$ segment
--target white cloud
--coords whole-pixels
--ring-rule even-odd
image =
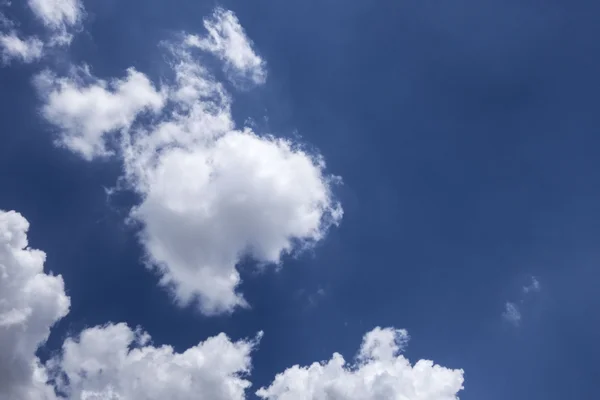
[[[269,387],[260,389],[256,394],[262,399],[271,400],[381,400],[385,399],[438,400],[455,400],[459,391],[463,388],[463,371],[445,368],[426,360],[420,360],[414,366],[400,353],[408,340],[408,334],[403,330],[383,329],[377,328],[365,335],[356,362],[348,366],[343,357],[336,352],[328,362],[315,363],[308,367],[293,366],[277,376]]]
[[[77,28],[84,16],[84,9],[80,0],[28,0],[28,6],[35,16],[45,27],[50,35],[42,40],[37,37],[30,37],[22,40],[14,30],[16,24],[8,18],[0,11],[0,29],[4,32],[0,32],[0,46],[2,58],[5,63],[14,59],[29,63],[39,60],[43,55],[44,47],[50,47],[67,45],[71,43],[73,36],[73,30]],[[0,1],[0,7],[12,5],[7,1]]]
[[[48,71],[37,76],[35,82],[39,92],[43,94],[46,102],[41,111],[47,120],[61,129],[61,144],[88,160],[101,156],[112,154],[106,143],[106,134],[121,129],[129,129],[138,114],[146,110],[156,112],[160,110],[164,103],[163,95],[157,91],[147,77],[132,68],[128,69],[126,78],[109,82],[92,77],[87,67],[73,72],[70,77],[58,78]]]
[[[505,320],[515,325],[519,325],[521,321],[522,317],[521,313],[516,304],[515,304],[511,302],[507,302],[506,304],[505,302],[505,309],[502,315]]]
[[[523,291],[525,294],[530,293],[535,293],[541,291],[541,285],[537,278],[533,276],[532,275],[530,284],[523,287]]]
[[[202,310],[206,313],[225,312],[245,303],[235,290],[240,278],[235,266],[244,253],[251,254],[258,262],[279,263],[282,254],[293,251],[295,240],[310,242],[322,239],[326,226],[325,215],[336,212],[332,207],[328,185],[322,174],[321,167],[304,153],[293,150],[290,143],[280,140],[262,138],[249,131],[230,131],[208,146],[197,146],[186,149],[171,149],[161,154],[154,169],[147,170],[144,202],[133,210],[132,216],[145,224],[143,241],[154,263],[161,268],[165,281],[175,284],[176,293],[182,302],[188,303],[196,293],[200,297]]]
[[[33,13],[47,26],[54,29],[57,29],[64,25],[72,26],[79,22],[83,12],[83,7],[79,0],[28,0],[28,4]]]
[[[79,336],[66,339],[59,354],[42,366],[34,353],[47,339],[51,326],[68,313],[70,302],[65,293],[62,278],[43,273],[45,253],[28,247],[27,238],[28,223],[19,213],[2,211],[0,215],[0,400],[113,400],[158,399],[191,400],[200,397],[212,400],[244,400],[250,386],[251,356],[262,336],[262,331],[253,339],[233,342],[223,332],[179,353],[169,345],[153,346],[149,335],[140,329],[133,330],[125,324],[109,324],[86,329]],[[413,366],[400,354],[409,339],[407,331],[377,328],[365,335],[355,363],[347,366],[341,355],[335,353],[330,361],[305,367],[295,366],[278,375],[269,387],[258,390],[257,395],[266,400],[368,400],[391,399],[432,400],[455,400],[463,385],[463,371],[448,369],[422,359]]]
[[[294,251],[300,241],[306,245],[320,240],[331,223],[339,223],[342,209],[332,199],[329,180],[323,173],[324,163],[302,151],[290,141],[257,135],[249,129],[235,130],[230,110],[230,99],[222,87],[185,50],[179,49],[174,52],[179,57],[175,65],[176,84],[169,90],[177,109],[162,122],[131,138],[125,152],[125,165],[134,188],[143,195],[143,202],[131,212],[132,217],[144,225],[142,240],[152,264],[158,268],[163,277],[162,282],[172,287],[180,303],[186,304],[198,297],[201,310],[207,314],[230,312],[237,306],[244,306],[247,302],[235,291],[241,280],[235,266],[244,255],[250,255],[259,262],[279,264],[282,254]]]
[[[243,400],[250,383],[246,378],[250,372],[251,362],[250,354],[258,342],[261,334],[254,340],[241,340],[233,343],[226,335],[222,333],[180,353],[175,352],[171,346],[155,347],[149,344],[150,336],[140,331],[133,331],[125,324],[108,325],[84,330],[78,338],[65,340],[62,356],[51,361],[52,371],[64,377],[57,382],[60,391],[68,393],[69,399],[104,400],[133,400],[137,399],[154,400],[190,400],[200,397],[213,400]]]
[[[283,255],[313,244],[323,238],[329,227],[342,219],[342,209],[332,197],[330,184],[338,178],[325,175],[323,160],[304,151],[297,144],[287,140],[258,135],[249,129],[236,129],[231,114],[231,98],[205,67],[193,58],[187,44],[167,44],[172,56],[173,82],[158,91],[143,74],[130,70],[128,78],[115,81],[111,88],[98,79],[88,86],[76,79],[37,78],[45,102],[43,113],[47,120],[62,129],[62,142],[87,159],[110,152],[105,145],[119,129],[122,135],[119,154],[123,159],[127,181],[142,198],[142,202],[132,210],[131,217],[142,224],[141,241],[147,251],[149,263],[159,271],[162,283],[170,287],[179,303],[186,304],[198,299],[200,309],[206,314],[229,312],[247,303],[237,291],[240,279],[236,266],[243,256],[250,256],[260,263],[277,264]],[[137,129],[129,129],[144,107],[157,111],[163,106],[163,95],[167,97],[163,115],[155,121],[142,121]],[[237,21],[230,12],[217,11],[215,18]]]
[[[28,0],[29,7],[34,14],[44,25],[47,28],[53,32],[53,36],[51,40],[51,44],[56,44],[61,45],[70,43],[72,39],[72,35],[68,30],[74,27],[80,22],[83,17],[84,9],[80,0]]]
[[[62,277],[44,273],[45,253],[28,247],[27,233],[29,226],[28,221],[15,211],[0,211],[0,400],[28,400],[37,399],[48,400],[54,398],[54,392],[46,383],[46,373],[35,354],[39,346],[47,340],[51,326],[68,313],[70,302],[65,293]]]
[[[35,37],[31,37],[24,40],[18,37],[16,33],[12,32],[8,34],[0,34],[0,47],[2,50],[2,60],[6,63],[14,59],[16,59],[26,63],[30,63],[41,58],[43,54],[43,42]]]
[[[196,399],[199,393],[212,400],[243,400],[250,383],[247,378],[251,367],[250,355],[262,336],[260,332],[255,339],[232,342],[223,332],[180,353],[175,352],[171,346],[152,347],[148,334],[139,330],[134,331],[125,324],[114,324],[86,329],[77,338],[69,338],[64,342],[61,354],[42,366],[34,353],[47,340],[52,326],[69,312],[70,301],[65,292],[62,278],[44,273],[45,252],[28,248],[27,240],[28,222],[19,213],[0,211],[0,400],[57,400],[54,387],[47,379],[54,378],[58,390],[72,400],[133,400],[142,398],[148,400],[162,399],[185,400]]]
[[[265,82],[267,75],[264,61],[254,51],[252,42],[247,36],[234,13],[230,11],[217,8],[210,19],[204,19],[204,25],[208,32],[208,37],[201,37],[194,35],[190,35],[186,37],[186,45],[193,47],[197,47],[206,51],[212,52],[224,62],[229,76],[234,82],[241,83],[239,79],[248,80],[256,84],[261,84]]]

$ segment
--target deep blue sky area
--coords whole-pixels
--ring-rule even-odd
[[[17,209],[31,222],[30,244],[48,253],[47,268],[63,275],[72,306],[70,314],[58,324],[42,354],[57,350],[67,334],[110,321],[144,326],[157,344],[168,343],[180,351],[222,331],[236,339],[266,333],[253,358],[253,388],[269,384],[274,374],[294,364],[329,359],[334,350],[351,359],[364,333],[378,325],[406,328],[412,337],[406,355],[413,361],[426,357],[444,366],[466,370],[462,400],[550,400],[598,398],[599,384],[600,278],[600,99],[599,4],[590,0],[560,1],[517,0],[391,1],[244,1],[84,0],[88,19],[68,52],[69,63],[87,62],[99,77],[120,77],[130,65],[159,80],[165,67],[157,44],[178,31],[202,32],[202,20],[217,4],[234,11],[268,67],[269,79],[264,86],[238,94],[232,110],[239,124],[252,117],[258,132],[298,138],[324,156],[328,172],[342,177],[344,183],[333,190],[345,209],[344,219],[315,249],[298,257],[285,257],[283,268],[256,273],[251,262],[242,265],[242,290],[252,307],[229,316],[205,317],[193,308],[176,308],[153,274],[143,267],[135,229],[123,222],[136,198],[123,194],[108,199],[104,189],[113,185],[122,171],[117,159],[88,162],[52,144],[57,132],[38,117],[39,102],[30,79],[40,66],[16,64],[0,68],[0,209]],[[502,317],[506,301],[518,303],[523,318],[516,327]],[[541,291],[523,294],[533,275],[540,281]]]

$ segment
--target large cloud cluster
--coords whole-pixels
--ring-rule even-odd
[[[299,145],[288,140],[257,134],[249,128],[236,129],[231,113],[231,96],[193,53],[205,50],[223,60],[230,76],[244,76],[259,85],[266,75],[264,62],[254,51],[237,19],[231,12],[218,9],[206,22],[207,36],[185,35],[181,42],[165,44],[173,69],[172,81],[159,88],[142,73],[130,68],[126,77],[108,82],[93,77],[87,68],[75,69],[71,76],[57,78],[47,71],[36,78],[37,86],[44,100],[43,116],[60,130],[60,143],[88,160],[116,153],[124,163],[125,177],[131,188],[141,195],[142,202],[131,210],[131,217],[142,224],[141,242],[147,251],[149,262],[161,275],[161,282],[172,289],[178,302],[183,305],[196,301],[204,314],[227,313],[247,303],[237,289],[241,278],[235,267],[243,256],[250,256],[260,263],[278,264],[282,256],[321,240],[330,226],[339,223],[343,210],[332,197],[331,184],[338,179],[325,174],[323,158],[303,151]],[[140,114],[153,113],[142,123],[136,123]]]
[[[0,400],[134,400],[138,399],[155,400],[169,399],[180,400],[208,399],[213,400],[244,400],[250,387],[251,355],[262,336],[262,331],[253,339],[234,342],[222,333],[180,353],[167,345],[157,347],[152,345],[150,336],[139,328],[134,330],[124,324],[109,324],[86,329],[76,337],[66,339],[59,354],[42,365],[35,352],[47,339],[52,326],[68,313],[70,303],[61,278],[44,272],[45,253],[29,248],[27,238],[28,222],[19,213],[0,211]],[[381,399],[454,400],[463,383],[463,371],[440,367],[429,361],[420,360],[413,366],[399,353],[408,342],[408,334],[402,330],[376,328],[365,335],[354,366],[346,366],[343,357],[336,353],[330,361],[305,367],[294,366],[279,374],[269,386],[255,392],[259,397],[268,400],[377,400]]]
[[[283,256],[309,247],[324,238],[329,228],[342,220],[342,208],[332,195],[332,187],[340,178],[326,174],[323,158],[305,151],[300,144],[235,125],[231,112],[232,95],[225,89],[230,82],[237,88],[263,84],[267,78],[266,66],[232,12],[218,9],[204,21],[205,35],[182,35],[181,41],[162,44],[171,57],[172,77],[159,85],[132,67],[122,78],[106,79],[95,77],[88,66],[75,67],[64,77],[47,70],[37,75],[34,81],[43,101],[41,116],[58,131],[57,143],[88,161],[113,156],[123,164],[123,184],[138,194],[141,201],[130,211],[130,218],[141,225],[140,241],[147,253],[148,265],[160,274],[161,282],[172,290],[179,304],[196,303],[204,314],[226,313],[248,304],[239,290],[240,276],[236,266],[245,255],[262,264],[279,264]],[[28,247],[26,218],[15,212],[0,211],[0,400],[165,400],[244,400],[250,392],[251,356],[262,336],[234,341],[222,333],[180,353],[167,345],[155,346],[148,333],[119,322],[93,327],[65,340],[59,352],[43,364],[36,352],[47,341],[52,326],[68,313],[70,304],[61,278],[44,271],[45,253]],[[378,327],[366,334],[354,363],[349,364],[336,352],[329,361],[292,367],[277,375],[268,386],[253,391],[264,400],[454,400],[462,387],[464,371],[445,368],[423,359],[412,365],[401,353],[409,339],[406,331]],[[5,60],[17,58],[27,62],[42,58],[44,46],[68,43],[84,12],[79,0],[29,0],[29,8],[52,33],[50,42],[43,43],[36,38],[21,39],[2,16],[0,20],[9,33],[0,35],[0,43]],[[209,53],[222,62],[228,82],[219,82],[199,59],[197,52]]]
[[[169,346],[154,347],[150,343],[150,336],[139,329],[133,330],[124,324],[112,324],[86,329],[76,338],[70,338],[65,341],[61,354],[42,365],[35,353],[48,338],[51,327],[68,313],[70,301],[66,295],[62,278],[44,272],[45,252],[28,248],[27,231],[30,226],[24,217],[13,211],[0,211],[0,400],[57,400],[54,385],[48,381],[53,377],[57,390],[72,400],[128,400],[143,399],[152,400],[167,399],[180,400],[195,399],[200,393],[205,398],[217,400],[243,400],[250,383],[245,377],[250,371],[250,354],[262,334],[255,339],[233,342],[223,334],[208,339],[182,353],[177,353]]]

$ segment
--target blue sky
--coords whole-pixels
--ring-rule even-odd
[[[0,5],[0,107],[0,304],[0,400],[113,399],[421,400],[596,399],[600,295],[597,289],[600,190],[598,89],[598,6],[590,1],[421,1],[371,2],[249,1],[31,0]]]

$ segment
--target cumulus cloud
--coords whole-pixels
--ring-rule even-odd
[[[48,274],[44,272],[45,253],[28,247],[27,232],[30,224],[24,217],[13,211],[0,211],[0,400],[26,400],[37,399],[48,400],[54,398],[54,391],[46,383],[47,375],[35,354],[39,346],[47,340],[52,326],[68,313],[70,302],[65,293],[62,277]]]
[[[239,83],[240,79],[247,80],[256,84],[261,84],[265,82],[267,76],[265,63],[254,51],[251,40],[247,37],[238,19],[233,12],[219,8],[217,8],[210,19],[204,19],[204,25],[209,35],[205,37],[199,37],[195,35],[189,35],[186,39],[186,44],[213,53],[225,63],[226,70],[229,74],[230,79]]]
[[[248,303],[238,291],[240,276],[236,266],[243,256],[250,256],[260,263],[279,264],[282,256],[316,243],[324,237],[329,227],[340,222],[343,208],[332,197],[331,185],[340,179],[325,174],[325,163],[321,157],[310,154],[292,141],[255,133],[249,128],[236,128],[231,113],[231,96],[191,51],[189,35],[184,35],[183,42],[167,44],[173,71],[172,80],[156,90],[144,74],[130,70],[127,78],[118,80],[111,86],[96,78],[88,85],[77,79],[38,77],[37,82],[44,101],[43,114],[48,121],[61,129],[61,142],[87,159],[111,153],[106,142],[117,143],[116,153],[123,159],[126,183],[143,199],[131,212],[131,219],[140,223],[142,228],[140,239],[147,252],[149,265],[161,274],[161,283],[172,289],[177,301],[183,305],[199,300],[198,305],[205,314],[229,312]],[[232,12],[217,10],[207,25],[210,36],[198,39],[200,43],[211,43],[210,52],[222,47],[226,68],[233,66],[241,71],[256,69],[258,60]],[[133,124],[140,113],[146,109],[163,111],[158,118]]]
[[[341,208],[331,197],[330,182],[334,178],[324,175],[324,160],[310,155],[288,140],[258,135],[248,128],[237,130],[231,116],[231,99],[220,84],[182,46],[172,49],[175,55],[175,83],[169,90],[176,109],[159,124],[148,127],[130,138],[129,145],[125,146],[124,159],[130,182],[143,197],[143,202],[132,210],[131,216],[143,225],[142,242],[146,248],[151,262],[162,274],[162,282],[173,288],[179,303],[186,304],[198,297],[201,310],[207,314],[233,311],[236,306],[245,306],[246,302],[236,289],[241,280],[236,265],[242,256],[249,255],[261,263],[279,263],[282,255],[293,251],[296,246],[308,245],[322,239],[329,225],[340,222]]]
[[[42,251],[29,248],[27,240],[28,221],[18,213],[1,211],[0,216],[0,400],[132,400],[136,399],[157,400],[161,399],[190,400],[201,397],[213,400],[244,400],[250,386],[251,356],[262,337],[262,331],[253,339],[232,341],[223,332],[179,353],[169,345],[153,346],[150,335],[139,328],[135,330],[123,323],[88,328],[75,337],[67,338],[58,354],[42,365],[35,354],[38,348],[47,340],[51,327],[69,312],[70,301],[66,295],[62,278],[43,272],[45,255]],[[356,361],[349,366],[337,352],[329,361],[305,367],[294,366],[277,375],[271,385],[257,391],[258,397],[269,400],[309,400],[313,399],[352,400],[404,399],[419,400],[454,400],[463,383],[463,370],[451,370],[421,359],[413,366],[401,353],[410,338],[405,330],[375,328],[364,336]]]
[[[106,134],[117,130],[129,128],[139,113],[147,110],[157,112],[162,108],[164,101],[163,95],[158,92],[146,76],[130,67],[125,78],[113,80],[109,82],[92,77],[88,68],[81,68],[73,71],[72,76],[59,78],[48,71],[36,76],[35,83],[39,91],[46,95],[46,103],[42,109],[42,114],[47,120],[61,129],[60,143],[87,160],[112,154],[106,144]]]
[[[28,0],[29,7],[40,22],[54,34],[51,40],[51,44],[69,44],[72,39],[72,34],[68,31],[77,25],[81,20],[83,16],[84,10],[83,6],[80,0]]]
[[[7,63],[14,59],[21,61],[25,63],[30,63],[41,58],[43,54],[43,42],[36,37],[32,37],[25,39],[21,39],[16,33],[12,32],[8,34],[0,34],[0,47],[2,50],[2,58],[3,62]]]
[[[243,400],[250,383],[247,378],[251,368],[251,354],[262,336],[260,332],[255,339],[232,342],[223,332],[178,354],[171,346],[154,347],[150,342],[151,337],[140,329],[133,330],[125,324],[109,324],[84,330],[81,334],[64,342],[60,354],[43,366],[35,355],[37,350],[48,338],[51,327],[68,313],[70,302],[65,293],[62,277],[44,273],[45,252],[28,248],[27,240],[28,222],[19,213],[0,211],[0,400],[53,400],[65,398],[75,400],[131,400],[143,398],[149,400],[162,399],[185,400],[197,398],[199,393],[212,400]],[[60,395],[56,396],[55,387]]]
[[[269,263],[279,263],[282,254],[292,252],[295,241],[313,242],[322,238],[328,222],[324,220],[330,213],[337,223],[338,212],[331,200],[330,191],[321,167],[303,152],[295,151],[287,141],[262,138],[248,130],[228,132],[207,146],[199,145],[187,148],[173,148],[162,153],[152,168],[147,169],[140,187],[144,196],[143,202],[133,210],[131,216],[144,224],[142,240],[154,265],[160,268],[165,283],[173,284],[178,300],[187,304],[195,295],[200,296],[200,308],[207,314],[229,311],[246,302],[235,290],[241,279],[235,267],[243,254],[249,254],[259,261]]]
[[[450,369],[436,365],[432,361],[420,360],[413,366],[401,353],[408,340],[407,331],[388,328],[377,328],[365,335],[355,363],[348,365],[342,356],[336,352],[328,362],[315,363],[308,367],[294,366],[277,375],[269,387],[259,389],[256,393],[260,398],[267,400],[364,400],[396,399],[427,400],[458,400],[457,394],[463,387],[463,371]]]
[[[200,397],[215,400],[243,400],[250,383],[246,378],[250,374],[251,362],[250,355],[261,334],[256,339],[233,342],[224,334],[220,334],[180,353],[175,352],[171,346],[155,347],[149,344],[150,336],[140,330],[134,331],[124,324],[110,324],[105,326],[86,329],[76,338],[69,338],[64,343],[61,356],[51,361],[52,369],[59,374],[58,388],[71,399],[104,400],[132,400],[136,399],[157,400],[167,399],[178,400],[189,400]]]

